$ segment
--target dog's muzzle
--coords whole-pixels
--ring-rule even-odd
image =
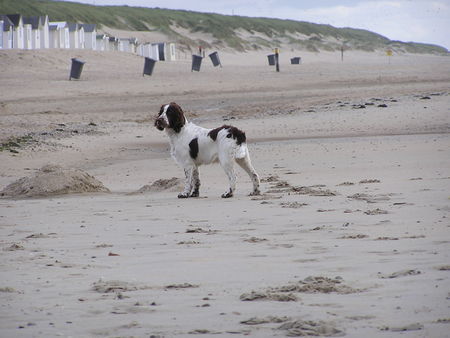
[[[156,119],[154,124],[157,129],[161,131],[164,130],[166,126],[166,121],[165,123],[164,119],[159,118],[157,119]]]

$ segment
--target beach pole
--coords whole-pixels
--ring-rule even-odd
[[[389,48],[386,52],[386,54],[388,57],[388,62],[390,65],[390,59],[393,54],[393,51],[390,49]]]
[[[280,71],[279,64],[279,48],[275,48],[274,50],[275,54],[275,59],[276,71],[278,72]]]

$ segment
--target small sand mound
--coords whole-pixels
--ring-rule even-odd
[[[287,330],[287,336],[293,337],[304,336],[313,336],[338,337],[346,335],[342,330],[336,328],[332,322],[318,321],[310,321],[297,320],[293,321],[287,322],[278,327],[279,330]]]
[[[178,191],[183,189],[183,183],[181,179],[174,177],[173,177],[169,179],[159,179],[155,181],[151,184],[149,185],[145,185],[136,192],[137,193],[157,192],[166,191]]]
[[[57,165],[46,165],[31,177],[23,177],[7,186],[0,192],[0,196],[14,198],[39,197],[76,193],[97,192],[109,192],[109,190],[99,181],[92,176],[83,171],[76,169],[64,169]]]
[[[319,276],[310,276],[301,281],[284,286],[275,288],[272,288],[276,291],[281,292],[289,292],[312,293],[330,293],[347,294],[360,292],[362,290],[355,289],[348,286],[344,284],[342,278],[340,277],[331,278]]]
[[[131,283],[126,282],[122,281],[114,280],[108,281],[100,280],[96,282],[93,285],[92,289],[97,292],[102,293],[122,292],[129,291],[135,291],[139,289],[137,286]]]
[[[348,294],[364,291],[359,289],[355,289],[344,284],[342,278],[340,277],[331,278],[319,276],[310,276],[301,281],[278,287],[270,287],[263,291],[252,291],[249,293],[245,293],[240,296],[240,300],[244,301],[263,300],[292,301],[298,300],[298,299],[293,292],[302,293],[327,293]]]

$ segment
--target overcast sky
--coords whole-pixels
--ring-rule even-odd
[[[339,1],[325,0],[253,0],[247,1],[231,0],[92,0],[77,0],[76,2],[99,5],[122,5],[176,9],[182,9],[203,12],[210,12],[231,15],[288,19],[318,23],[329,24],[338,27],[348,27],[366,29],[380,34],[393,40],[410,41],[437,44],[445,47],[450,50],[450,0],[343,0]]]

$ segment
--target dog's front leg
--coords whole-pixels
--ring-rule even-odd
[[[185,176],[185,186],[183,192],[182,191],[179,195],[178,193],[178,198],[186,198],[190,197],[191,189],[192,191],[193,183],[194,167],[184,168]]]
[[[191,194],[190,197],[199,197],[199,193],[200,183],[198,167],[196,166],[195,166],[193,171],[192,184],[193,189]]]

